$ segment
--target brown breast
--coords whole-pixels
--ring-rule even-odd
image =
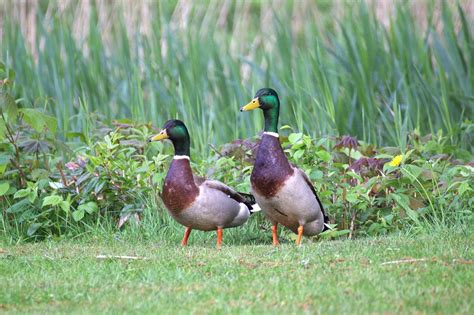
[[[189,207],[199,194],[199,189],[195,184],[189,160],[185,159],[172,160],[172,162],[164,183],[162,196],[164,203],[168,210],[175,212],[179,212]]]
[[[251,183],[254,190],[259,194],[267,198],[275,196],[284,183],[286,179],[292,175],[294,171],[287,159],[281,146],[278,138],[270,135],[264,134],[260,144],[251,177]]]

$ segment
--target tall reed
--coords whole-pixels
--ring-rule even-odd
[[[468,1],[454,6],[440,1],[426,1],[422,18],[407,1],[396,2],[392,11],[381,19],[376,2],[340,2],[306,1],[253,2],[207,0],[198,2],[180,1],[146,2],[136,5],[133,1],[109,2],[100,1],[82,2],[69,1],[45,3],[41,2],[32,8],[32,17],[25,20],[15,18],[16,5],[9,0],[3,3],[0,57],[17,72],[17,94],[26,100],[23,106],[44,106],[58,118],[64,138],[71,131],[82,131],[88,123],[87,113],[99,112],[108,120],[126,118],[160,125],[170,117],[177,117],[187,121],[193,135],[193,146],[203,153],[210,143],[221,143],[240,137],[250,137],[262,129],[262,119],[257,115],[239,115],[238,108],[253,96],[257,89],[264,86],[274,87],[280,94],[282,105],[281,122],[313,135],[328,134],[350,134],[371,142],[403,146],[407,133],[416,128],[423,134],[443,129],[454,142],[469,148],[469,143],[462,142],[461,122],[473,117],[474,93],[474,72],[473,18]],[[22,22],[34,23],[27,32]]]

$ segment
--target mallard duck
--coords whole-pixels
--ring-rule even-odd
[[[174,157],[164,182],[162,193],[162,199],[171,216],[178,222],[186,227],[182,243],[183,247],[187,245],[188,238],[192,229],[207,231],[217,230],[217,247],[221,249],[223,229],[239,226],[246,222],[252,211],[257,211],[254,197],[249,194],[239,193],[228,186],[216,180],[210,180],[194,176],[190,164],[190,139],[188,131],[184,123],[179,120],[170,120],[165,123],[161,132],[149,139],[149,141],[171,140],[175,151]]]
[[[272,230],[273,244],[278,245],[277,225],[279,223],[287,227],[298,235],[296,244],[300,246],[302,236],[313,236],[325,230],[328,220],[323,207],[309,178],[301,169],[290,164],[282,149],[277,131],[280,102],[276,91],[270,88],[259,89],[251,101],[239,110],[248,111],[259,108],[263,110],[264,120],[264,132],[258,150],[255,164],[251,176],[252,193],[265,215],[272,223]]]

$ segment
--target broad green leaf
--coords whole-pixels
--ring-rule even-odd
[[[45,179],[43,178],[44,179],[39,179],[36,183],[37,188],[36,190],[38,189],[43,190],[47,188],[48,186],[49,188],[49,179]]]
[[[73,219],[77,222],[81,220],[81,218],[82,220],[85,214],[85,211],[80,209],[79,209],[77,210],[76,210],[72,213]]]
[[[8,213],[16,213],[21,212],[29,208],[29,201],[26,199],[24,199],[14,204],[5,211]]]
[[[296,151],[293,155],[293,158],[296,160],[298,160],[303,156],[304,152],[304,150],[300,150]]]
[[[43,113],[43,119],[45,123],[47,128],[54,134],[56,132],[58,124],[56,118],[48,115],[44,115]]]
[[[27,196],[30,192],[30,190],[28,189],[20,189],[22,190],[18,190],[14,195],[14,199],[23,198]]]
[[[356,203],[360,200],[358,200],[358,195],[355,193],[348,193],[346,196],[346,200],[350,202],[351,203]]]
[[[29,236],[33,236],[42,225],[41,223],[33,223],[28,227],[27,234]]]
[[[344,154],[351,157],[351,159],[356,160],[360,159],[363,155],[360,151],[352,149],[346,148],[345,147],[342,151]]]
[[[37,110],[30,108],[23,108],[19,110],[23,115],[23,120],[37,132],[43,132],[45,127],[46,122],[44,120],[42,116]]]
[[[317,170],[310,172],[310,178],[311,180],[315,180],[322,179],[324,177],[324,173],[321,171]]]
[[[295,144],[297,142],[302,138],[303,134],[301,133],[292,133],[288,136],[288,140],[291,144]]]
[[[394,201],[406,211],[411,210],[409,206],[409,197],[405,195],[393,193],[389,195]]]
[[[82,142],[86,143],[86,138],[84,134],[80,132],[67,132],[66,135],[68,138],[72,138],[79,137]]]
[[[18,113],[18,108],[16,103],[15,100],[12,95],[8,93],[3,95],[3,99],[5,103],[6,108],[6,112],[8,116],[8,120],[11,124],[11,122],[16,120],[16,117]]]
[[[418,223],[419,223],[418,217],[419,217],[418,213],[410,208],[409,205],[409,197],[405,195],[393,193],[389,195],[397,204],[405,210],[409,218]]]
[[[55,206],[59,205],[63,200],[61,196],[57,195],[52,195],[44,198],[43,201],[42,207],[49,206],[47,205]]]
[[[383,171],[387,173],[388,174],[389,174],[398,169],[398,167],[389,165],[389,163],[385,163],[383,167]]]
[[[94,212],[98,211],[98,207],[96,203],[91,201],[84,204],[81,204],[78,208],[78,210],[81,210],[86,212],[90,214],[94,213]]]
[[[40,179],[44,179],[49,178],[49,173],[46,169],[38,168],[36,169],[35,169],[31,172],[31,176],[34,181],[38,181]]]
[[[303,141],[304,145],[309,146],[307,147],[311,146],[312,142],[312,138],[310,136],[304,135],[303,137]]]
[[[23,120],[37,132],[43,132],[46,127],[49,130],[53,133],[55,133],[57,128],[57,120],[53,117],[45,114],[35,109],[31,108],[23,108],[19,110],[24,115]]]
[[[329,152],[322,150],[318,151],[317,150],[316,154],[320,159],[327,163],[328,162],[331,160],[331,154]]]
[[[352,158],[350,159],[357,160],[364,156],[363,155],[360,151],[356,150],[355,151],[351,151],[350,157]],[[350,155],[348,154],[347,154],[348,156]]]
[[[0,164],[0,175],[3,175],[5,172],[7,165],[8,164]]]
[[[0,184],[0,196],[2,196],[9,190],[10,186],[11,185],[7,182],[4,182]]]
[[[36,200],[37,195],[37,191],[35,190],[31,190],[28,195],[28,197],[27,197],[29,202],[32,203]]]
[[[0,154],[0,164],[8,164],[10,163],[11,155],[7,154]],[[1,119],[0,122],[2,121]]]
[[[346,173],[346,174],[351,177],[354,178],[358,179],[361,182],[363,182],[363,180],[361,176],[353,171],[353,170],[350,171]]]
[[[404,165],[401,169],[402,173],[403,173],[412,180],[412,182],[417,178],[419,177],[423,170],[422,168],[415,165]]]
[[[70,202],[69,202],[65,200],[64,200],[59,203],[61,204],[59,204],[61,208],[64,212],[69,213],[70,209]]]

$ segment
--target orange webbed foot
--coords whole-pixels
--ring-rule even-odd
[[[186,227],[185,232],[183,239],[181,243],[182,246],[187,246],[187,242],[192,229],[190,227]]]
[[[301,245],[301,242],[303,234],[303,226],[300,225],[298,228],[298,236],[296,241],[296,245],[299,246]]]
[[[277,224],[273,224],[275,225],[272,225],[272,235],[273,245],[275,246],[279,246],[280,244],[278,239],[277,228]]]
[[[217,230],[217,249],[221,250],[220,249],[222,248],[222,243],[223,229],[218,227]]]

